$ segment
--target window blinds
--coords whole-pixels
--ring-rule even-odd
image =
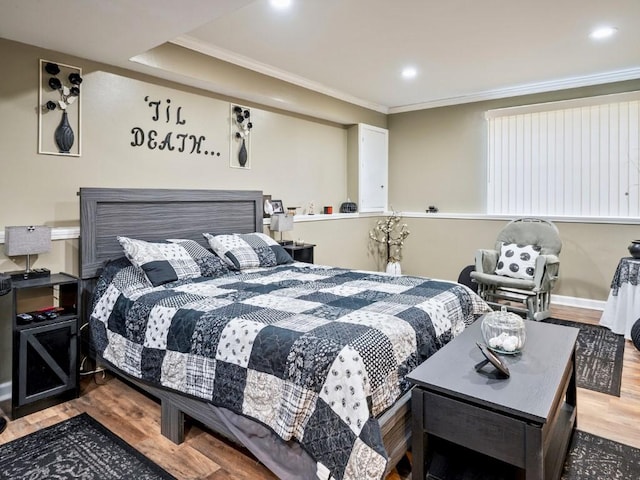
[[[488,174],[487,213],[494,214],[589,217],[640,217],[640,165],[639,160],[640,118],[640,91],[626,93],[487,111],[488,125]]]

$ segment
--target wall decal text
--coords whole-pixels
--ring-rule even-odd
[[[136,126],[131,129],[132,138],[130,143],[131,147],[146,147],[150,150],[159,150],[176,151],[182,153],[217,156],[221,155],[220,151],[212,147],[206,147],[206,136],[188,132],[176,131],[160,132],[155,128],[146,129]],[[156,122],[171,123],[179,127],[186,125],[186,118],[183,117],[182,106],[174,107],[171,103],[171,99],[162,100],[150,98],[146,95],[144,99],[147,107],[151,110],[151,121]]]

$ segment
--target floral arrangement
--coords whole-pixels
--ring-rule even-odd
[[[57,103],[49,99],[43,107],[47,110],[54,110],[59,107],[62,110],[66,110],[68,106],[74,103],[80,95],[80,86],[83,80],[79,73],[73,72],[68,75],[69,86],[63,84],[61,80],[57,76],[60,72],[60,67],[55,63],[49,62],[45,64],[44,68],[47,73],[51,75],[48,81],[49,86],[52,90],[56,90],[60,93],[60,98]]]
[[[248,160],[248,154],[246,140],[253,125],[250,119],[250,113],[249,109],[244,109],[237,105],[233,107],[233,113],[235,125],[239,129],[235,133],[235,139],[241,139],[241,144],[238,153],[238,162],[241,167],[246,167]]]
[[[250,111],[239,106],[234,106],[233,111],[235,115],[235,121],[237,126],[239,130],[235,133],[235,137],[239,139],[241,138],[243,139],[248,138],[249,132],[253,126],[252,122],[249,121],[250,117]]]
[[[375,227],[369,233],[369,237],[380,247],[384,246],[384,252],[386,256],[387,263],[398,262],[402,259],[402,248],[404,244],[404,240],[409,236],[410,232],[406,224],[402,223],[402,217],[395,212],[391,215],[377,222]]]

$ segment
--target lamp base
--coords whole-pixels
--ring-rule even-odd
[[[292,245],[294,244],[293,240],[279,240],[278,242],[281,246]]]
[[[38,269],[6,272],[5,273],[11,277],[12,281],[17,281],[26,280],[49,277],[51,272],[45,268]]]

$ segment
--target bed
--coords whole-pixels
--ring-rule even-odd
[[[97,356],[111,370],[161,400],[161,433],[177,443],[183,442],[185,414],[248,449],[280,478],[382,479],[408,450],[410,435],[410,389],[403,376],[446,343],[489,307],[467,287],[454,283],[409,276],[395,277],[377,273],[281,261],[254,268],[209,269],[211,257],[206,256],[206,274],[155,284],[150,273],[123,257],[123,238],[152,243],[173,238],[192,249],[212,248],[203,233],[222,239],[227,233],[250,239],[263,230],[262,191],[81,188],[80,193],[80,274],[82,282],[82,318],[89,324]]]

